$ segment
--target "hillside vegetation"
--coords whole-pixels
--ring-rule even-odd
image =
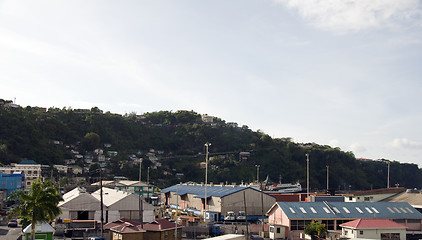
[[[295,143],[289,138],[273,138],[260,131],[253,131],[246,126],[238,126],[234,123],[227,123],[221,119],[215,117],[212,124],[203,122],[200,114],[192,111],[179,111],[175,112],[163,111],[148,113],[141,115],[132,114],[120,115],[102,111],[95,107],[89,110],[65,108],[51,108],[47,110],[29,107],[6,107],[10,101],[0,100],[0,161],[3,166],[24,159],[31,159],[44,165],[65,164],[65,160],[75,158],[75,152],[81,155],[91,154],[95,156],[94,149],[102,148],[106,157],[106,177],[111,179],[115,176],[125,176],[133,180],[138,178],[139,168],[133,159],[142,158],[142,177],[146,180],[149,166],[149,181],[162,187],[181,182],[193,181],[199,183],[204,181],[205,170],[200,168],[200,163],[205,161],[205,143],[210,142],[209,182],[219,183],[250,182],[256,180],[256,165],[260,165],[260,180],[267,177],[275,182],[299,182],[306,188],[306,153],[310,154],[310,185],[313,190],[321,190],[326,188],[326,166],[329,164],[330,188],[341,191],[383,188],[387,186],[387,160],[365,161],[356,160],[352,152],[345,152],[338,148],[312,143]],[[390,170],[390,186],[398,185],[408,188],[421,188],[422,182],[421,171],[416,164],[409,164],[391,161]],[[98,164],[95,160],[87,166],[87,162],[79,159],[75,164],[84,167],[89,167],[90,172],[86,173],[87,181],[93,176]],[[109,152],[118,152],[110,156]]]

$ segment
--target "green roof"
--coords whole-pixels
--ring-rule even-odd
[[[33,160],[23,160],[18,164],[23,165],[38,165],[38,163],[37,163]]]

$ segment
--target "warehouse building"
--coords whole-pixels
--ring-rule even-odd
[[[414,208],[409,203],[399,202],[308,202],[276,202],[273,206],[267,213],[270,226],[270,237],[273,239],[281,238],[290,239],[301,239],[303,235],[305,227],[315,220],[325,224],[327,230],[333,234],[341,234],[341,229],[340,225],[357,219],[388,219],[407,227],[407,234],[420,237],[422,227],[421,223],[422,219],[422,214]]]
[[[207,212],[216,214],[215,219],[220,219],[225,216],[231,211],[237,214],[240,211],[247,209],[246,213],[248,217],[253,216],[261,216],[263,211],[265,213],[275,202],[275,197],[250,187],[215,185],[210,184],[206,186],[203,184],[178,184],[162,190],[161,193],[161,198],[167,206],[176,206],[182,209],[190,210],[203,215],[206,197]]]

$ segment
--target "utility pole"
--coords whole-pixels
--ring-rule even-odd
[[[101,217],[101,237],[103,237],[103,228],[104,224],[103,207],[103,193],[102,176],[102,168],[100,164],[100,202],[101,215],[100,219]]]
[[[142,158],[140,158],[139,176],[139,200],[139,213],[141,228],[143,228],[143,203],[141,194],[142,190],[141,184],[142,168]]]
[[[178,194],[179,188],[179,184],[177,184],[177,189],[176,193],[177,191],[176,198],[176,204],[175,223],[176,227],[175,232],[175,240],[177,240],[178,236],[178,231],[177,233],[178,229],[177,227],[178,221],[178,211],[179,207],[178,203],[179,193]]]
[[[255,166],[257,169],[257,183],[259,183],[259,171],[260,165],[255,165]],[[261,189],[261,186],[260,187]]]
[[[329,192],[329,165],[326,166],[327,170],[327,184],[326,189],[327,187],[327,192]]]
[[[390,161],[387,161],[388,168],[387,183],[387,188],[390,188]]]
[[[150,167],[148,167],[147,170],[147,185],[149,185],[149,173]]]
[[[306,160],[307,162],[307,200],[309,203],[309,154],[307,154],[309,153],[305,154],[307,158]]]
[[[209,146],[211,146],[211,143],[208,142],[203,145],[206,147],[206,165],[205,182],[205,191],[204,208],[204,222],[206,222],[207,203],[207,178],[208,166],[209,150]]]

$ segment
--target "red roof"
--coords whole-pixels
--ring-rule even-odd
[[[131,224],[127,222],[126,222],[116,226],[115,226],[109,229],[112,231],[122,233],[126,233],[143,232],[147,232],[143,229],[142,229],[140,225],[136,225],[136,226]]]
[[[145,224],[144,227],[145,230],[154,231],[161,231],[175,228],[176,226],[177,225],[173,222],[171,222],[166,219],[157,219],[152,222]],[[182,225],[178,225],[179,227]]]
[[[374,228],[408,228],[405,226],[388,219],[358,219],[348,222],[344,223],[339,226],[344,227],[350,227],[355,229]]]
[[[145,231],[145,230],[141,228],[141,227],[140,223],[124,218],[122,218],[115,221],[108,223],[104,225],[104,229],[110,229],[111,231],[123,233],[146,232]]]
[[[405,191],[407,190],[403,187],[394,187],[390,188],[385,188],[369,190],[361,191],[354,192],[350,194],[346,194],[349,195],[355,196],[370,195],[379,194],[396,193],[400,193]]]
[[[129,223],[135,226],[138,225],[140,225],[140,223],[136,222],[126,218],[121,218],[112,222],[110,222],[104,225],[103,228],[107,230],[108,229],[118,226],[126,222],[127,223]]]

